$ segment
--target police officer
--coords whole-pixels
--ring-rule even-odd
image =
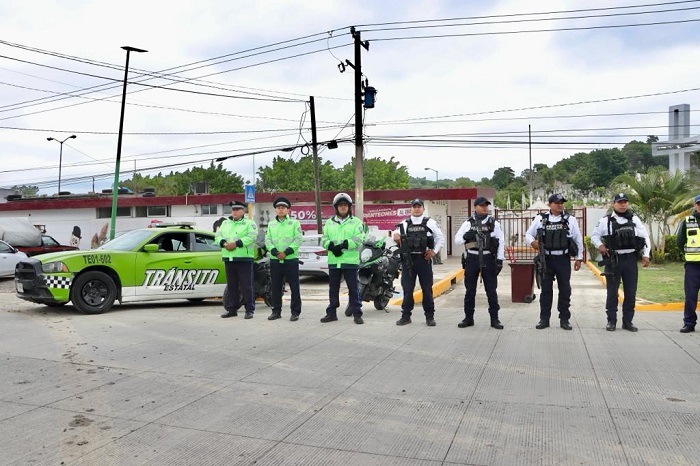
[[[570,323],[571,271],[570,256],[575,257],[574,270],[579,271],[581,266],[583,250],[583,241],[576,219],[564,210],[564,204],[566,200],[562,194],[557,193],[550,196],[548,200],[549,212],[537,215],[531,224],[526,234],[526,241],[537,251],[543,248],[545,256],[545,273],[541,281],[540,310],[540,319],[535,329],[544,329],[550,326],[551,309],[553,301],[553,284],[555,277],[558,284],[558,301],[557,305],[561,327],[565,330],[573,330]]]
[[[682,223],[677,233],[676,240],[679,251],[684,252],[685,262],[684,288],[685,294],[684,319],[684,324],[680,331],[682,333],[687,333],[694,332],[697,320],[697,311],[698,293],[700,289],[700,194],[695,197],[695,207],[692,213]]]
[[[322,323],[337,321],[337,309],[340,305],[339,297],[341,277],[343,278],[348,288],[349,305],[356,324],[363,324],[361,305],[358,288],[359,248],[365,236],[362,220],[351,214],[352,199],[347,193],[338,193],[333,200],[335,215],[327,220],[324,227],[322,239],[322,246],[328,250],[329,278],[329,304],[326,310],[326,316],[320,319]]]
[[[624,193],[618,193],[614,196],[612,213],[601,218],[591,236],[591,241],[608,263],[605,266],[607,294],[606,305],[607,321],[606,330],[615,331],[617,322],[618,292],[620,281],[623,281],[624,299],[622,306],[622,328],[636,333],[639,329],[632,323],[636,298],[638,275],[637,254],[641,252],[643,267],[647,267],[649,263],[650,244],[647,229],[637,215],[628,210],[629,206],[628,196]]]
[[[291,295],[291,321],[298,321],[301,309],[298,250],[301,244],[303,235],[300,222],[296,219],[289,216],[290,201],[284,197],[279,197],[272,202],[276,212],[275,218],[269,223],[265,238],[265,245],[271,255],[270,260],[271,283],[272,289],[272,312],[267,320],[275,320],[281,318],[282,296],[285,278],[289,284]]]
[[[482,277],[488,301],[491,327],[499,330],[504,328],[499,319],[498,314],[500,307],[498,302],[497,287],[497,276],[503,267],[504,253],[504,234],[498,221],[488,213],[490,202],[484,197],[478,197],[474,202],[474,214],[462,224],[454,238],[455,245],[465,244],[465,253],[463,257],[464,279],[466,290],[464,301],[464,308],[465,318],[458,325],[459,329],[474,326],[475,299],[478,276]]]
[[[400,325],[410,324],[414,301],[413,294],[416,282],[418,276],[423,296],[422,303],[427,326],[436,326],[434,315],[435,311],[432,288],[433,282],[432,260],[439,252],[444,243],[444,236],[439,226],[435,220],[424,215],[425,210],[423,199],[414,199],[411,203],[411,216],[399,224],[393,235],[394,240],[409,254],[402,254],[402,264],[401,283],[404,296],[402,304],[402,316],[395,324]]]
[[[230,205],[232,209],[232,217],[223,221],[216,233],[216,240],[222,249],[222,260],[224,261],[227,284],[226,308],[221,317],[225,318],[237,316],[238,309],[243,305],[245,309],[245,319],[253,318],[255,307],[255,301],[253,283],[253,263],[255,251],[255,243],[258,233],[258,227],[252,220],[245,218],[245,204],[239,201],[232,201]]]

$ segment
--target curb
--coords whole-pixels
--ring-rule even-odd
[[[456,271],[450,273],[445,277],[434,283],[432,287],[433,293],[433,297],[437,297],[451,289],[452,285],[456,283],[464,278],[464,269],[461,268]],[[422,292],[419,287],[419,289],[413,293],[414,301],[417,302],[421,302],[423,297]],[[395,298],[390,301],[390,305],[401,305],[403,301],[403,298]]]

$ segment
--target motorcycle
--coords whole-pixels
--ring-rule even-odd
[[[373,301],[375,309],[390,312],[386,308],[390,300],[396,292],[393,285],[394,280],[398,277],[401,266],[401,258],[398,246],[386,248],[384,239],[376,240],[371,237],[364,241],[360,248],[360,266],[358,274],[358,291],[361,301],[368,302]],[[346,316],[352,316],[352,311],[348,305],[345,311]]]

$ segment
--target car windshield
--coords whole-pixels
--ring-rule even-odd
[[[133,230],[122,235],[104,244],[96,249],[101,250],[126,251],[131,251],[143,243],[148,238],[153,235],[154,231],[144,230]]]

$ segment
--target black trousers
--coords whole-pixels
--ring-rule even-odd
[[[291,294],[291,302],[290,309],[292,315],[299,315],[301,311],[300,281],[299,276],[299,263],[298,259],[286,259],[282,261],[271,259],[270,264],[272,294],[271,298],[272,302],[272,313],[281,313],[282,307],[282,297],[285,279],[289,285]]]
[[[227,302],[229,307],[226,308],[227,311],[238,311],[243,304],[246,312],[255,312],[255,301],[253,283],[253,260],[249,261],[225,261],[225,270],[227,282]]]
[[[697,314],[696,310],[698,301],[698,293],[700,289],[700,262],[685,262],[684,288],[685,292],[684,321],[685,325],[695,326],[697,321]]]
[[[553,301],[553,284],[555,277],[558,285],[558,298],[557,307],[560,320],[569,320],[571,316],[570,309],[571,288],[570,284],[571,272],[571,268],[570,257],[566,254],[561,255],[546,255],[546,272],[541,283],[540,306],[540,320],[549,322],[551,315],[551,309]]]
[[[401,283],[403,291],[402,314],[406,317],[410,317],[415,305],[413,294],[416,283],[416,278],[418,278],[423,295],[422,304],[423,310],[426,318],[434,318],[435,311],[432,287],[433,281],[432,260],[426,260],[421,254],[412,254],[412,265],[407,265],[404,260],[402,264]],[[410,269],[411,273],[406,272]]]
[[[616,273],[614,277],[606,276],[607,289],[606,310],[608,321],[616,323],[617,319],[618,297],[618,291],[621,280],[623,285],[624,297],[622,308],[622,318],[623,324],[631,324],[633,319],[638,281],[638,259],[636,253],[629,253],[625,254],[618,254],[618,264]],[[609,268],[607,265],[605,272],[609,273]]]
[[[358,268],[343,268],[329,267],[329,304],[326,310],[327,315],[337,316],[337,310],[340,305],[339,297],[341,278],[343,278],[348,288],[349,303],[350,307],[353,311],[353,315],[357,317],[362,316],[361,303],[358,288]]]
[[[465,269],[464,282],[466,289],[464,300],[464,309],[465,317],[473,319],[475,308],[475,299],[478,279],[481,274],[488,301],[488,310],[492,321],[497,321],[500,308],[498,301],[497,288],[497,279],[495,257],[491,254],[483,255],[484,268],[480,270],[478,255],[474,254],[467,254]]]

